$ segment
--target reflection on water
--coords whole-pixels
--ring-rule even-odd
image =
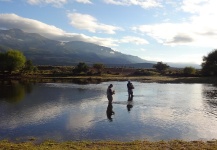
[[[30,83],[5,82],[0,84],[0,139],[27,139],[30,137],[35,137],[42,140],[47,139],[51,139],[60,141],[71,140],[120,140],[127,141],[144,139],[155,140],[182,139],[187,140],[191,140],[206,139],[204,140],[216,139],[217,135],[216,127],[217,125],[217,87],[206,84],[169,84],[147,83],[134,82],[134,97],[128,100],[127,82],[106,82],[95,84],[59,83],[38,83],[34,84]],[[106,91],[109,84],[114,84],[113,88],[116,92],[113,96],[113,103],[108,103]]]
[[[15,81],[10,81],[2,83],[0,87],[1,87],[0,94],[0,100],[4,100],[10,103],[13,103],[18,102],[22,100],[23,100],[24,97],[26,93],[30,93],[32,90],[32,86],[29,82],[29,84],[20,83]]]
[[[205,104],[205,108],[206,108],[208,113],[215,115],[217,119],[217,88],[212,86],[206,86],[208,87],[204,89],[203,92],[205,99],[204,98]]]
[[[132,97],[128,96],[128,100],[127,107],[128,112],[130,112],[133,107],[133,95]]]
[[[113,116],[115,113],[113,110],[113,106],[111,102],[108,102],[107,111],[106,110],[107,116],[107,117],[110,121],[114,120],[112,118],[112,114]]]

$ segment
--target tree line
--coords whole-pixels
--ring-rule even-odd
[[[23,53],[17,50],[10,50],[4,53],[0,53],[0,73],[6,73],[11,74],[12,72],[27,73],[33,73],[37,71],[37,67],[33,65],[32,61],[31,60],[27,60]],[[214,49],[213,51],[208,54],[208,55],[203,57],[203,61],[201,65],[202,67],[201,71],[201,75],[206,76],[217,76],[217,49]],[[73,74],[80,74],[84,73],[85,74],[89,71],[89,67],[86,63],[82,62],[80,62],[73,70]],[[171,67],[166,64],[167,63],[160,62],[156,62],[158,63],[153,65],[153,66],[159,73],[163,74]],[[190,66],[183,68],[183,73],[187,75],[193,75],[197,73],[196,69]],[[105,67],[104,65],[100,63],[95,63],[97,64],[93,64],[92,68],[94,68],[97,72],[96,74],[100,75]]]

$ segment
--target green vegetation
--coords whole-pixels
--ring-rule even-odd
[[[104,65],[100,63],[95,63],[97,64],[93,64],[93,68],[97,70],[99,75],[100,74],[101,74],[103,69],[106,67]]]
[[[202,66],[202,74],[206,76],[217,76],[217,49],[214,50],[207,55],[209,56],[204,56]]]
[[[0,53],[0,68],[1,72],[5,72],[6,71],[10,73],[13,71],[18,71],[22,69],[24,67],[26,59],[24,55],[19,51],[15,50],[11,50],[4,53]]]
[[[152,150],[169,150],[167,149],[181,150],[185,149],[192,150],[199,150],[203,149],[216,150],[217,148],[217,142],[216,140],[203,142],[205,141],[183,141],[179,140],[163,141],[158,141],[154,142],[148,141],[135,141],[129,142],[107,141],[79,141],[75,142],[75,141],[62,142],[46,141],[40,144],[35,144],[32,142],[15,143],[7,141],[3,140],[5,141],[0,141],[0,149],[11,150],[21,150],[19,149],[28,150],[59,150],[72,150],[70,149],[79,150],[147,150],[145,149]]]
[[[104,64],[98,63],[94,64],[91,66],[83,62],[78,63],[76,66],[34,66],[31,60],[26,60],[25,56],[20,52],[15,50],[11,50],[4,53],[0,53],[0,77],[3,79],[7,78],[14,79],[28,80],[29,79],[42,82],[49,79],[56,80],[61,79],[68,80],[81,80],[86,83],[106,81],[113,80],[127,80],[129,79],[134,80],[138,80],[144,82],[171,82],[178,83],[182,82],[187,83],[210,83],[217,84],[216,80],[217,70],[216,66],[217,58],[217,50],[213,51],[206,57],[204,57],[204,61],[202,65],[202,70],[193,68],[191,66],[183,68],[171,68],[166,64],[162,62],[157,62],[157,64],[153,65],[153,68],[135,68],[123,66],[124,67],[105,67]]]
[[[185,67],[183,70],[184,74],[187,75],[195,75],[196,73],[196,69],[192,67]]]
[[[89,69],[89,67],[86,63],[82,62],[80,62],[73,71],[75,72],[73,73],[80,74],[86,74],[86,73]]]
[[[32,61],[31,60],[27,60],[25,63],[24,68],[23,66],[22,73],[26,74],[24,73],[28,74],[31,73],[35,73],[37,71],[37,67],[33,65]]]
[[[156,68],[156,70],[162,73],[170,67],[171,66],[167,66],[169,65],[162,63],[164,62],[157,62],[157,64],[153,65],[153,68]]]

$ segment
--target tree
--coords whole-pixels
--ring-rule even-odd
[[[93,64],[93,68],[94,68],[99,72],[97,73],[101,73],[101,72],[104,68],[105,66],[103,64],[97,63],[95,64]]]
[[[183,73],[187,75],[195,75],[196,71],[196,69],[192,67],[186,67],[183,69]]]
[[[214,50],[207,55],[209,56],[205,56],[203,57],[202,70],[201,70],[203,75],[213,76],[217,76],[217,49]]]
[[[77,73],[81,73],[82,72],[86,73],[89,69],[89,67],[83,62],[81,62],[76,66],[75,71]]]
[[[26,60],[26,59],[22,52],[21,52],[17,50],[11,50],[7,52],[6,51],[7,59],[7,72],[8,70],[10,74],[13,71],[18,71],[24,67]]]
[[[37,67],[33,65],[32,61],[31,60],[27,60],[25,63],[25,64],[22,70],[23,73],[28,73],[35,72],[37,69]]]
[[[169,66],[168,65],[161,62],[157,62],[157,64],[153,65],[153,68],[156,68],[157,71],[162,72],[169,68]]]
[[[26,61],[26,57],[23,54],[23,53],[17,50],[10,50],[5,53],[1,53],[0,56],[0,68],[2,72],[8,71],[10,73],[13,71],[20,71],[24,66]]]

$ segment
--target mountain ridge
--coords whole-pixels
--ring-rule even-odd
[[[10,29],[8,30],[0,30],[0,51],[5,51],[9,49],[16,49],[24,53],[27,58],[32,60],[34,64],[39,65],[68,65],[80,62],[94,63],[117,64],[145,63],[146,61],[136,56],[128,55],[115,51],[110,48],[90,43],[79,41],[62,42],[53,40],[51,40],[36,33],[26,33],[19,29]]]
[[[28,59],[32,60],[33,64],[36,65],[74,65],[80,62],[84,62],[89,64],[100,63],[106,64],[112,66],[126,66],[131,67],[135,66],[135,68],[139,67],[146,68],[152,68],[153,64],[158,63],[154,61],[149,61],[142,59],[137,56],[129,55],[118,52],[108,47],[102,46],[96,44],[79,41],[75,41],[63,42],[49,39],[36,33],[27,33],[19,29],[10,29],[8,30],[0,30],[0,52],[4,52],[10,49],[18,50],[22,52],[26,57]],[[166,63],[172,67],[183,68],[186,66],[192,66],[196,68],[200,68],[199,65],[184,63],[185,64],[177,63]]]

